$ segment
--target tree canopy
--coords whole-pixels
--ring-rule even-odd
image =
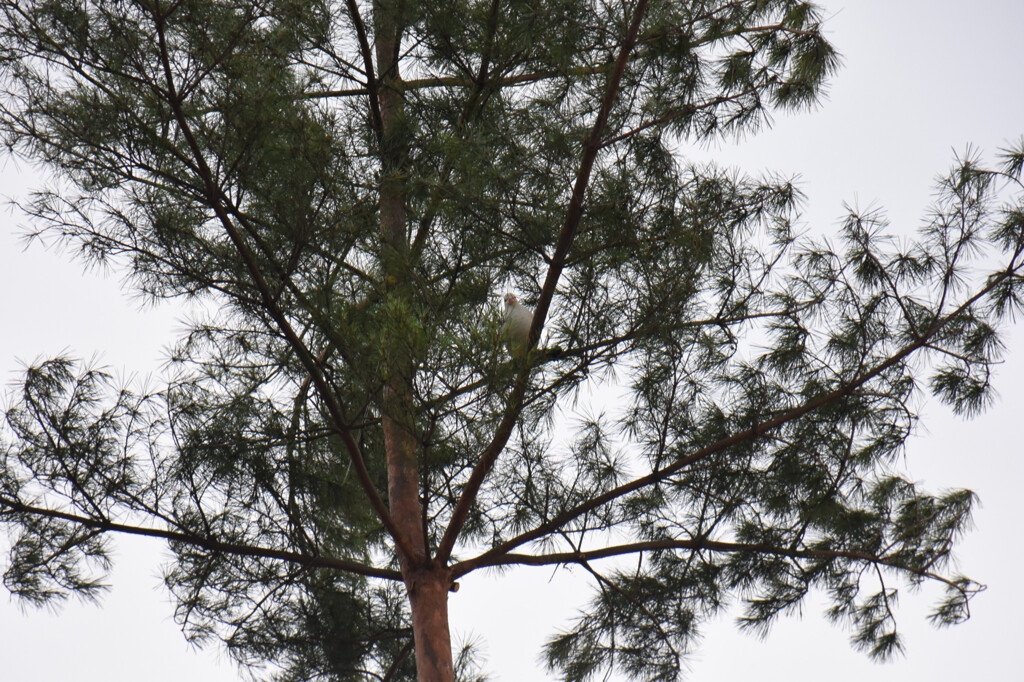
[[[1023,145],[1003,150],[993,164],[972,156],[957,159],[918,238],[902,243],[887,236],[879,214],[851,212],[833,242],[798,232],[801,192],[790,180],[686,162],[679,145],[754,132],[775,112],[815,104],[839,62],[814,4],[785,0],[655,3],[260,0],[0,0],[0,131],[10,152],[46,164],[61,181],[24,204],[40,233],[64,242],[90,261],[113,264],[146,297],[193,299],[205,313],[175,345],[164,385],[146,392],[65,356],[29,367],[6,412],[0,473],[0,517],[12,533],[4,585],[31,604],[100,594],[117,532],[162,537],[175,555],[165,577],[188,637],[222,640],[234,658],[283,680],[450,680],[474,674],[450,648],[446,602],[462,575],[495,567],[579,565],[593,578],[594,598],[568,630],[552,633],[543,655],[562,680],[588,680],[610,669],[637,680],[677,680],[705,622],[732,602],[743,604],[742,627],[763,631],[819,590],[860,649],[885,658],[901,646],[893,615],[894,583],[936,581],[948,589],[931,617],[940,625],[962,621],[979,584],[952,572],[948,559],[976,500],[969,490],[929,495],[892,468],[915,424],[920,397],[928,391],[967,415],[988,405],[992,365],[1001,358],[999,327],[1021,309],[1024,260]],[[507,353],[498,304],[508,290],[534,309],[528,352]],[[613,376],[623,403],[568,430],[564,413]]]

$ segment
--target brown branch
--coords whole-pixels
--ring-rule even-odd
[[[382,116],[378,96],[378,87],[374,72],[372,54],[365,26],[360,14],[355,0],[345,0],[356,32],[364,65],[366,80],[366,87],[363,93],[358,93],[368,95],[373,128],[380,140],[383,128]]]
[[[520,85],[528,85],[543,80],[563,76],[581,76],[594,75],[609,71],[613,66],[610,62],[594,66],[580,67],[562,70],[549,70],[506,76],[488,80],[488,85],[497,88]],[[473,88],[479,84],[475,78],[455,76],[437,76],[439,77],[412,79],[393,84],[395,88],[403,92],[413,90],[443,87],[452,87]],[[319,99],[323,98],[361,96],[369,93],[368,88],[350,88],[348,89],[316,91],[302,94],[300,99]]]
[[[819,560],[850,559],[906,571],[925,578],[933,579],[961,590],[953,580],[927,570],[904,565],[891,558],[849,550],[804,550],[780,547],[766,543],[735,543],[698,538],[690,540],[666,540],[632,543],[589,550],[535,555],[509,553],[485,559],[487,555],[457,563],[451,567],[453,580],[480,568],[513,565],[540,566],[564,564],[576,564],[585,565],[590,561],[652,551],[676,550],[707,551],[726,553],[757,553],[794,558]]]
[[[278,305],[254,255],[232,221],[225,206],[227,199],[218,185],[186,118],[173,76],[166,40],[164,21],[157,2],[154,8],[154,19],[166,86],[166,98],[180,129],[193,155],[197,170],[203,183],[207,200],[242,260],[260,296],[265,310],[274,321],[313,379],[314,384],[331,417],[333,429],[345,446],[361,486],[376,514],[399,548],[405,552],[409,549],[408,544],[398,530],[372,480],[357,444],[346,427],[343,413],[319,368],[315,358],[292,327],[283,311]]]
[[[639,0],[636,6],[619,54],[609,78],[605,94],[595,122],[584,144],[580,167],[562,230],[534,313],[527,347],[532,349],[537,343],[558,281],[566,262],[582,213],[583,201],[608,117],[618,94],[622,77],[647,7],[647,0]],[[524,356],[514,384],[508,406],[491,442],[474,468],[453,512],[451,520],[438,547],[437,558],[442,564],[448,560],[478,492],[510,437],[520,413],[528,381],[530,367],[527,352]]]
[[[382,682],[388,682],[394,680],[400,669],[401,664],[413,652],[414,640],[411,634],[409,639],[397,655],[383,677],[381,678]]]
[[[945,317],[937,319],[918,339],[856,378],[832,391],[810,400],[773,418],[742,431],[676,460],[672,464],[610,490],[560,514],[530,531],[521,534],[459,565],[490,565],[492,561],[509,553],[512,549],[550,534],[581,515],[643,488],[661,482],[681,470],[729,448],[756,437],[762,436],[831,402],[849,395],[872,379],[900,362],[924,346],[950,322],[1006,279],[1016,274],[1024,265],[1017,262],[1024,250],[1023,243],[1011,259],[1010,264],[1002,273],[991,278],[986,286]]]
[[[0,498],[0,506],[12,512],[62,520],[80,525],[102,533],[111,532],[157,538],[204,548],[212,551],[244,556],[270,558],[310,567],[335,569],[359,575],[398,581],[402,580],[400,572],[366,565],[354,561],[330,557],[310,555],[289,551],[223,541],[183,532],[123,524],[25,504],[5,496]]]

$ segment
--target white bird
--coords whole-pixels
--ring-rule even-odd
[[[528,349],[529,335],[533,320],[533,312],[518,302],[515,294],[509,293],[504,296],[505,308],[505,317],[502,329],[502,334],[509,352],[514,355],[523,353]]]

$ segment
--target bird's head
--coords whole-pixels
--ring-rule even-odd
[[[514,306],[518,303],[517,299],[515,295],[511,293],[507,293],[504,297],[504,301],[507,306]]]

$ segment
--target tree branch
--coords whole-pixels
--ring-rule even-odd
[[[562,76],[582,76],[593,75],[609,71],[614,66],[610,62],[594,66],[580,67],[557,71],[541,71],[501,77],[488,81],[488,85],[497,88],[512,86],[527,85],[550,78]],[[405,91],[443,87],[455,87],[474,88],[480,83],[474,78],[455,76],[439,76],[429,78],[411,79],[395,84],[395,88]],[[301,95],[301,99],[318,99],[336,97],[348,97],[365,95],[369,92],[367,88],[352,88],[348,89],[315,91]]]
[[[507,554],[514,548],[543,537],[559,529],[572,520],[590,511],[638,490],[663,481],[679,471],[729,448],[756,437],[764,435],[825,405],[848,395],[924,346],[950,322],[1006,279],[1016,274],[1024,265],[1016,262],[1024,249],[1023,244],[1013,256],[1009,266],[998,275],[991,278],[987,285],[949,314],[939,319],[916,340],[851,381],[829,392],[812,399],[773,418],[707,446],[666,466],[588,500],[560,514],[530,531],[523,533],[460,565],[497,565],[490,562]]]
[[[204,548],[212,551],[243,556],[270,558],[310,567],[335,569],[359,575],[397,581],[403,580],[400,572],[366,565],[349,560],[303,554],[295,552],[222,541],[182,532],[116,523],[103,519],[82,516],[62,511],[29,505],[0,495],[0,509],[8,510],[5,515],[11,513],[27,514],[71,522],[103,533],[110,532],[157,538]]]
[[[346,0],[349,13],[356,31],[366,76],[366,87],[362,93],[368,95],[372,124],[379,141],[383,128],[383,124],[378,95],[378,87],[374,72],[372,53],[367,36],[365,25],[360,14],[355,0]]]
[[[583,201],[597,154],[601,148],[601,140],[609,114],[618,94],[622,77],[647,7],[647,0],[639,0],[634,10],[631,22],[609,79],[605,94],[595,122],[584,144],[580,167],[562,230],[534,313],[527,346],[532,349],[536,344],[545,321],[556,286],[562,272],[582,214]],[[523,357],[508,406],[491,442],[474,468],[453,512],[452,518],[439,545],[437,556],[439,562],[446,562],[450,556],[476,495],[510,437],[520,412],[527,385],[530,368],[527,352]]]
[[[296,333],[278,304],[253,254],[230,218],[226,209],[223,192],[216,183],[211,170],[193,133],[182,108],[182,103],[176,89],[166,42],[164,19],[156,3],[153,14],[166,85],[166,98],[192,154],[205,189],[207,200],[241,258],[261,298],[265,310],[274,321],[309,373],[318,392],[328,409],[334,430],[344,443],[363,490],[381,522],[402,551],[409,551],[408,543],[399,531],[371,479],[358,445],[346,427],[343,413],[319,368],[315,358]]]
[[[849,550],[817,550],[780,547],[766,543],[735,543],[698,538],[690,540],[661,540],[604,547],[592,550],[535,555],[510,553],[488,558],[486,554],[476,558],[454,564],[451,569],[453,580],[480,568],[511,565],[542,566],[564,564],[577,564],[585,566],[590,561],[652,551],[676,550],[707,551],[723,553],[756,553],[795,558],[822,560],[850,559],[888,567],[909,572],[921,577],[932,579],[961,590],[953,580],[927,570],[907,566],[887,557]]]

